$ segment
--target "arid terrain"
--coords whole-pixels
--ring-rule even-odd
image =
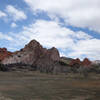
[[[0,0],[0,100],[100,100],[100,0]]]
[[[83,75],[78,74],[74,74],[70,73],[66,75],[64,74],[54,75],[42,73],[35,71],[29,71],[23,72],[18,71],[14,72],[0,72],[0,100],[100,100],[100,75],[98,74],[90,73],[87,78],[84,78]]]
[[[5,48],[1,48],[0,51],[0,100],[100,100],[100,63],[93,62],[88,59],[89,58],[84,58],[82,62],[79,58],[74,59],[66,57],[60,57],[59,50],[54,47],[50,48],[52,49],[47,49],[43,47],[40,43],[35,40],[31,40],[25,47],[18,51],[14,52],[10,52]]]

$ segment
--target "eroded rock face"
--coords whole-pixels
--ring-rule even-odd
[[[58,61],[60,58],[58,50],[55,48],[54,47],[50,49],[43,48],[40,44],[40,43],[35,40],[32,40],[31,42],[22,49],[21,50],[14,53],[13,54],[13,55],[8,58],[5,59],[1,62],[4,64],[10,64],[17,63],[21,63],[33,65],[39,64],[37,63],[40,62],[38,63],[42,62],[42,59],[46,58],[49,63],[50,59],[53,63],[53,61]]]
[[[43,56],[48,58],[49,59],[54,60],[52,61],[57,61],[61,58],[60,57],[58,50],[54,47],[45,51]]]
[[[93,63],[87,58],[85,58],[82,63],[83,66],[89,66]]]
[[[41,44],[35,40],[32,40],[31,42],[22,49],[19,51],[13,53],[13,55],[8,58],[6,58],[1,62],[4,64],[15,64],[19,63],[29,65],[35,66],[37,70],[40,70],[41,72],[45,72],[47,73],[56,71],[55,72],[58,70],[60,70],[61,66],[58,67],[59,64],[56,63],[59,62],[60,58],[60,56],[58,50],[54,47],[50,49],[43,48]]]
[[[79,58],[76,59],[73,59],[70,64],[70,66],[74,66],[72,67],[77,66],[78,66],[81,67],[79,66],[87,67],[91,65],[93,63],[87,58],[86,58],[82,61],[81,62]]]
[[[5,48],[0,48],[0,61],[1,61],[8,57],[12,55],[12,53],[6,50],[8,49]]]
[[[29,66],[33,68],[35,68],[35,70],[39,70],[40,72],[51,73],[60,73],[65,72],[63,73],[74,71],[72,72],[77,72],[77,69],[81,66],[85,68],[84,66],[86,66],[86,67],[91,65],[91,61],[90,60],[86,58],[82,61],[81,62],[79,58],[75,59],[67,58],[60,58],[60,56],[58,50],[54,47],[50,49],[43,48],[41,44],[35,40],[32,40],[29,44],[25,45],[25,47],[19,51],[13,52],[15,53],[8,52],[6,48],[4,48],[0,49],[0,59],[5,66],[7,66],[7,68],[11,69],[11,65],[16,67],[13,68],[23,67],[21,68],[24,68],[27,64],[27,69],[29,69]]]
[[[48,72],[46,73],[53,72],[56,64],[54,64],[58,61],[59,61],[60,58],[59,53],[57,49],[53,47],[53,48],[46,50],[45,51],[41,57],[40,56],[36,63],[37,69],[38,69],[42,72]]]
[[[75,59],[74,59],[70,62],[70,66],[73,66],[77,64],[77,65],[81,65],[82,62],[81,62],[79,58]]]

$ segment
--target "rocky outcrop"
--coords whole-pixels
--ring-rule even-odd
[[[92,62],[87,58],[86,58],[82,61],[81,62],[79,58],[75,59],[74,59],[70,62],[70,66],[74,66],[73,67],[77,66],[81,67],[79,66],[87,67],[91,66]]]
[[[54,47],[50,49],[43,48],[41,44],[35,40],[32,40],[29,44],[25,45],[25,47],[19,51],[14,52],[9,58],[6,58],[1,62],[6,65],[11,64],[19,64],[17,63],[22,64],[30,65],[38,68],[36,69],[39,70],[42,72],[48,72],[46,73],[56,71],[59,69],[59,71],[61,66],[59,67],[58,68],[60,57],[58,50]]]
[[[75,59],[74,59],[70,62],[70,66],[81,65],[82,62],[81,62],[79,58]]]
[[[12,55],[12,53],[6,50],[8,49],[4,48],[0,48],[0,62],[6,58]]]
[[[42,56],[40,57],[39,58],[36,62],[37,69],[38,69],[42,72],[48,72],[46,73],[53,72],[56,66],[56,61],[57,63],[60,59],[59,53],[57,49],[53,47],[53,48],[46,50]],[[58,68],[59,68],[59,67],[58,66]]]
[[[3,65],[5,65],[5,69],[8,68],[10,69],[8,70],[15,70],[16,68],[18,69],[20,68],[25,69],[29,69],[33,68],[35,70],[39,70],[41,72],[52,73],[71,72],[69,71],[77,72],[77,69],[81,66],[89,66],[91,63],[91,61],[86,58],[82,61],[81,62],[79,58],[75,59],[68,58],[64,57],[60,57],[58,50],[54,47],[50,49],[43,48],[41,44],[35,40],[32,40],[29,44],[25,45],[26,46],[22,49],[13,53],[9,52],[8,52],[6,48],[0,49],[0,59]],[[1,68],[2,70],[2,67]]]
[[[85,58],[82,63],[83,66],[89,67],[92,63],[88,58]]]
[[[54,47],[50,49],[43,48],[40,43],[35,40],[32,40],[31,42],[22,49],[21,50],[14,53],[13,52],[13,56],[12,54],[9,58],[4,59],[2,62],[4,64],[8,64],[21,63],[33,65],[36,65],[40,59],[44,59],[45,58],[49,61],[50,60],[54,61],[58,61],[60,58],[58,50],[55,48]]]

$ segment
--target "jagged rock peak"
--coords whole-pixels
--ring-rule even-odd
[[[92,62],[87,58],[85,58],[82,63],[84,66],[88,66],[91,65]]]
[[[81,62],[79,58],[76,59],[77,62]]]
[[[41,44],[39,42],[35,40],[31,40],[28,45],[29,46],[33,46],[36,45],[34,46],[39,45]]]
[[[16,63],[22,63],[35,65],[35,64],[39,62],[37,61],[41,58],[42,59],[46,58],[49,62],[49,60],[56,61],[58,61],[60,58],[58,50],[54,47],[50,49],[43,48],[41,44],[35,40],[31,40],[33,41],[29,42],[29,44],[25,45],[25,47],[19,51],[18,51],[12,54],[14,55],[12,56],[8,59],[4,59],[2,62],[3,64],[7,64],[11,63],[9,64]]]
[[[48,49],[47,55],[49,55],[49,57],[53,60],[58,60],[56,61],[60,60],[60,55],[58,50],[54,47],[50,48],[52,49]]]
[[[47,50],[50,52],[55,52],[59,53],[57,48],[53,47],[52,48]]]
[[[8,57],[12,55],[12,53],[6,50],[8,49],[5,48],[0,48],[0,61],[1,61]]]
[[[35,40],[31,40],[27,45],[26,44],[23,50],[32,50],[38,47],[39,48],[43,48],[41,44]]]
[[[75,59],[73,59],[70,63],[71,66],[75,64],[77,64],[81,65],[81,62],[79,58]]]
[[[7,49],[5,48],[0,48],[0,52],[7,52]]]

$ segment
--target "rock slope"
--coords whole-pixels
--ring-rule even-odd
[[[27,64],[34,65],[38,63],[39,60],[39,63],[41,58],[41,60],[45,59],[49,61],[50,60],[55,61],[59,61],[60,58],[58,50],[54,47],[50,49],[43,48],[41,44],[35,40],[32,40],[29,44],[25,45],[25,47],[19,51],[15,52],[10,56],[2,60],[3,65],[4,64],[8,64],[21,63]]]
[[[12,53],[6,50],[8,49],[4,48],[0,48],[0,62],[6,58],[12,55]]]
[[[25,69],[25,68],[29,69],[34,68],[32,69],[39,70],[40,72],[53,73],[57,73],[61,72],[59,73],[65,72],[63,73],[69,72],[74,69],[71,68],[79,68],[81,66],[86,66],[86,67],[91,65],[91,61],[88,61],[90,60],[86,58],[82,61],[80,61],[80,59],[76,58],[78,59],[73,59],[64,57],[60,57],[58,50],[54,47],[53,47],[50,49],[43,48],[43,47],[40,43],[35,40],[31,40],[29,44],[25,45],[26,46],[22,49],[13,53],[7,51],[7,49],[5,48],[0,49],[0,61],[5,67],[5,69],[4,68],[4,67],[0,67],[2,68],[1,69],[3,68],[3,70],[7,70],[9,69],[10,71],[13,67],[13,70],[16,70],[16,68],[20,68]]]

